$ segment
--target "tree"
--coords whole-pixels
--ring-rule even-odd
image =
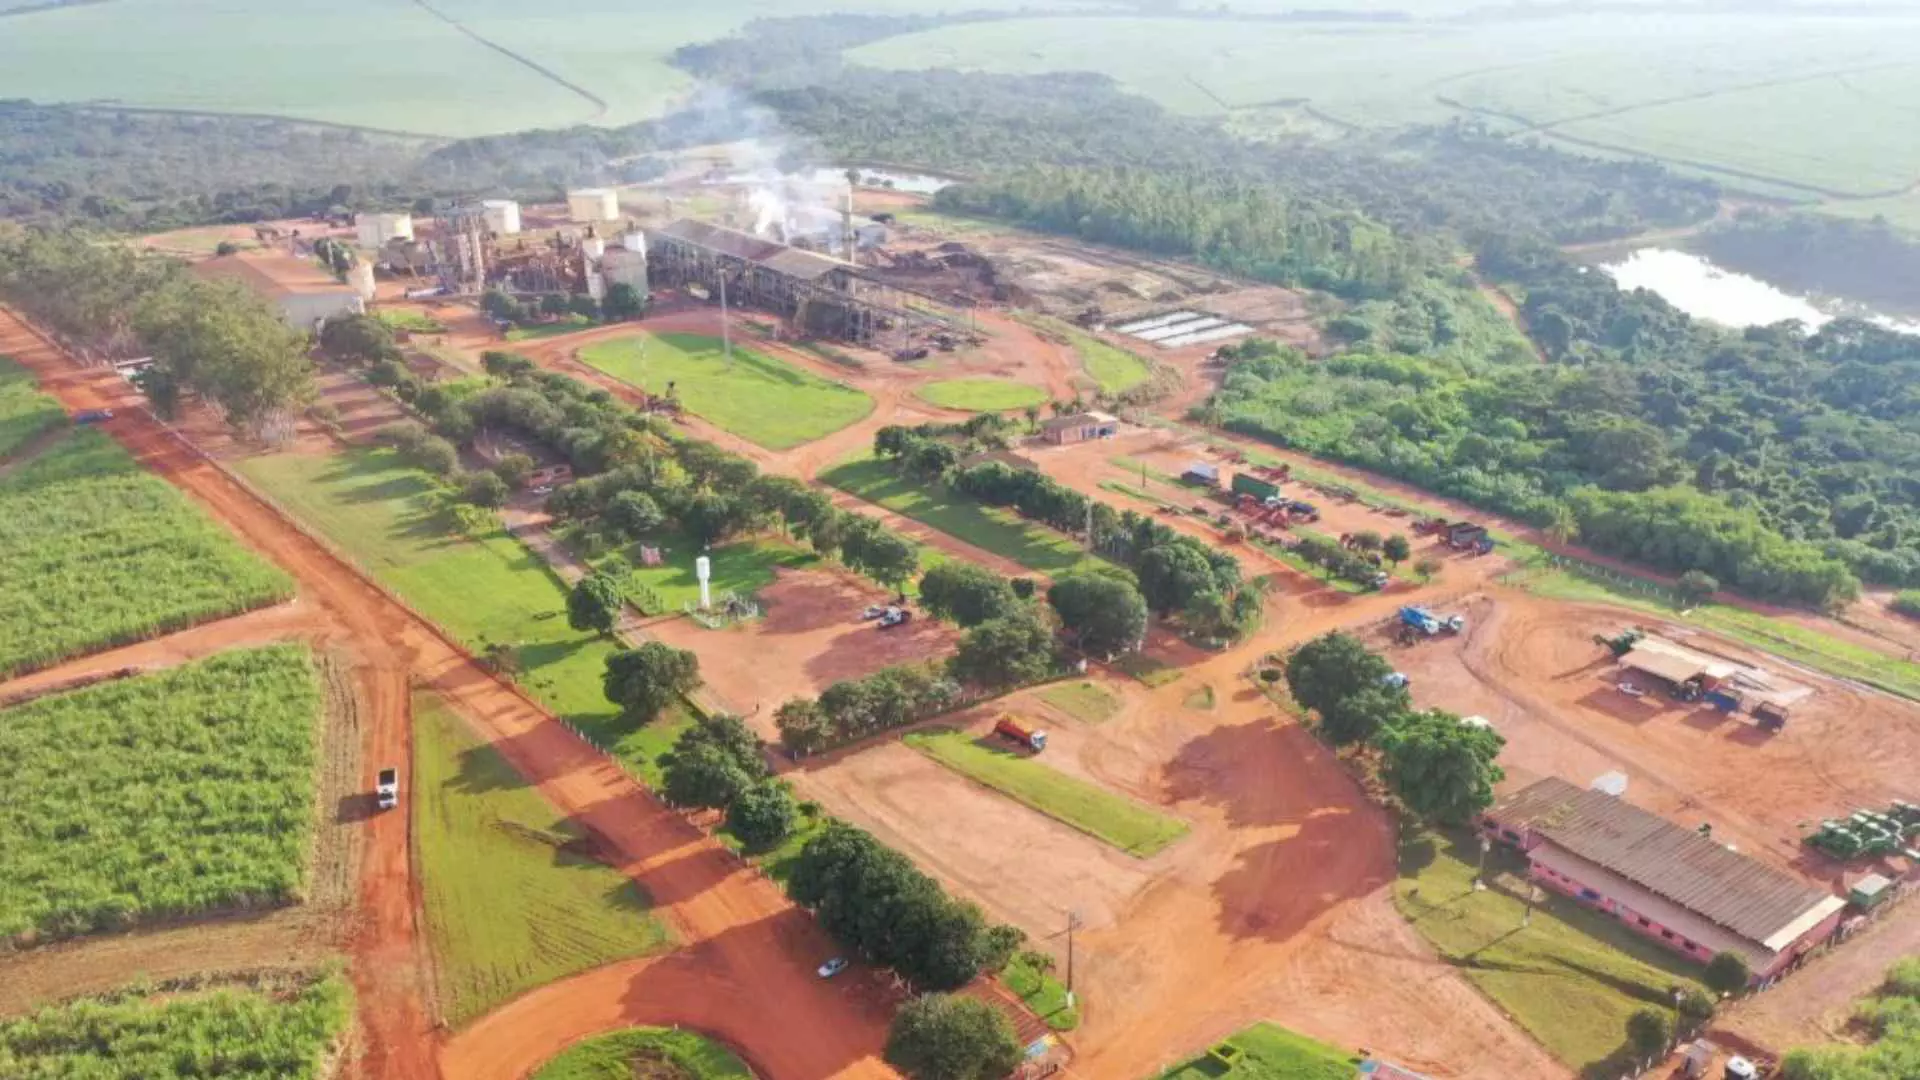
[[[239,246],[235,243],[231,241],[221,241],[216,246],[214,253],[216,257],[223,257],[237,254],[240,250]]]
[[[1048,590],[1047,599],[1068,632],[1084,651],[1097,655],[1109,655],[1137,647],[1144,637],[1148,620],[1147,604],[1140,591],[1128,582],[1109,575],[1081,573],[1062,577]]]
[[[1372,530],[1363,530],[1350,534],[1349,538],[1353,547],[1362,552],[1374,552],[1382,549],[1384,541],[1380,533]]]
[[[399,362],[402,357],[391,328],[377,318],[364,314],[344,314],[329,318],[321,326],[319,341],[321,349],[334,359],[354,366],[366,366],[381,361]]]
[[[1494,762],[1506,740],[1490,727],[1464,724],[1458,716],[1437,709],[1403,715],[1395,725],[1384,730],[1378,739],[1383,753],[1383,777],[1400,802],[1419,817],[1446,825],[1461,825],[1492,805],[1495,785],[1505,774]]]
[[[568,595],[568,622],[573,629],[604,635],[612,632],[624,604],[624,596],[619,584],[611,575],[595,572],[587,575],[574,585]]]
[[[894,534],[875,530],[864,536],[855,556],[847,559],[848,563],[887,587],[899,590],[912,575],[918,565],[918,552],[912,543]]]
[[[1021,1049],[1010,1022],[994,1007],[977,999],[941,994],[926,994],[902,1007],[892,1023],[883,1058],[913,1080],[999,1080],[1013,1071],[1021,1061]]]
[[[1331,744],[1338,746],[1372,742],[1380,732],[1391,727],[1408,711],[1410,704],[1407,692],[1404,688],[1375,684],[1343,697],[1320,710],[1320,731]]]
[[[1379,687],[1392,675],[1392,668],[1384,659],[1373,653],[1355,636],[1335,631],[1301,645],[1287,660],[1286,673],[1290,694],[1303,707],[1324,714],[1335,703],[1366,690]]]
[[[919,584],[921,602],[926,609],[938,617],[948,619],[963,627],[970,627],[1011,613],[1020,605],[1007,578],[985,568],[959,560],[953,560],[933,566],[923,574]]]
[[[775,714],[775,721],[783,743],[791,750],[798,753],[812,753],[830,744],[833,732],[829,719],[816,701],[802,698],[788,701],[779,707]]]
[[[1423,583],[1429,581],[1439,573],[1443,567],[1443,563],[1438,559],[1432,556],[1423,556],[1414,563],[1413,569]]]
[[[604,314],[609,321],[625,321],[638,318],[644,313],[644,301],[637,289],[629,283],[621,282],[611,286],[608,290],[604,304]]]
[[[1681,1020],[1682,1030],[1688,1032],[1696,1031],[1703,1027],[1712,1017],[1715,1011],[1715,1002],[1712,997],[1696,988],[1688,988],[1682,992],[1676,1010]]]
[[[1411,546],[1407,537],[1400,534],[1395,534],[1385,538],[1382,543],[1382,553],[1389,562],[1397,566],[1411,556]]]
[[[492,471],[509,489],[518,489],[526,484],[536,465],[531,456],[523,453],[510,453],[502,456],[494,465]]]
[[[530,375],[538,369],[532,360],[517,354],[498,351],[484,351],[481,358],[483,369],[491,377],[504,382],[512,382]],[[489,293],[488,296],[501,295]]]
[[[690,692],[701,684],[697,657],[693,652],[676,649],[659,642],[647,642],[636,649],[619,651],[607,658],[602,688],[608,700],[621,707],[625,719],[638,724],[650,723],[678,697]]]
[[[1142,555],[1137,568],[1140,592],[1155,611],[1164,615],[1185,609],[1194,595],[1215,588],[1214,569],[1197,545],[1174,543],[1151,548]]]
[[[304,408],[315,396],[313,364],[307,355],[306,336],[288,328],[277,310],[237,284],[204,282],[181,276],[141,298],[134,316],[134,328],[151,350],[164,384],[199,395],[217,406],[233,427],[260,429],[280,415]]]
[[[497,508],[506,502],[509,494],[507,486],[498,475],[490,471],[476,470],[465,474],[460,478],[461,496],[464,501],[473,505],[490,508]]]
[[[654,498],[642,491],[628,490],[617,493],[608,504],[606,514],[607,521],[628,537],[637,539],[651,533],[665,525],[666,516]]]
[[[727,826],[751,850],[767,850],[777,845],[791,834],[798,817],[798,807],[787,784],[771,779],[762,779],[739,793],[727,808]]]
[[[754,784],[753,778],[734,757],[721,748],[710,744],[697,743],[683,749],[678,747],[663,759],[663,795],[670,804],[677,806],[720,809],[729,806]]]
[[[1054,666],[1052,632],[1042,619],[1033,611],[1021,611],[976,625],[964,635],[949,665],[956,678],[986,688],[1001,688],[1033,682],[1047,675]]]
[[[1651,1007],[1644,1007],[1635,1011],[1626,1022],[1627,1039],[1637,1060],[1651,1061],[1665,1054],[1671,1045],[1672,1030],[1668,1015],[1662,1010]]]
[[[1720,588],[1719,582],[1712,576],[1700,570],[1689,570],[1682,574],[1676,583],[1676,596],[1682,608],[1696,607],[1710,599]]]
[[[702,491],[692,496],[680,510],[680,519],[695,542],[703,546],[714,544],[745,529],[751,520],[751,509],[743,499],[710,491]]]
[[[1747,961],[1741,954],[1730,951],[1722,951],[1711,958],[1704,972],[1704,981],[1711,990],[1723,996],[1737,995],[1745,991],[1751,979],[1751,970]]]

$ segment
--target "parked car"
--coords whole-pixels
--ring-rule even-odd
[[[849,965],[849,961],[842,957],[835,957],[822,964],[817,970],[818,977],[825,979],[830,979],[844,971]]]
[[[1622,693],[1631,697],[1640,698],[1646,695],[1647,691],[1633,683],[1623,681],[1617,685],[1617,689]]]
[[[862,621],[870,621],[881,618],[887,614],[890,609],[885,605],[871,605],[864,609],[860,617]]]
[[[902,626],[910,622],[913,617],[913,612],[895,607],[890,607],[881,617],[878,623],[878,627],[883,630]]]
[[[398,800],[398,770],[394,767],[388,767],[380,770],[377,776],[376,795],[378,806],[382,811],[396,808]]]

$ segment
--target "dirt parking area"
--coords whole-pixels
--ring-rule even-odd
[[[839,569],[778,569],[776,582],[757,595],[764,617],[720,630],[709,630],[687,617],[656,620],[645,625],[646,636],[699,654],[707,694],[726,708],[748,718],[765,737],[774,738],[773,712],[790,698],[813,697],[835,682],[860,678],[890,666],[928,660],[951,654],[959,632],[922,612],[910,625],[883,630],[859,617],[868,605],[891,603],[892,596],[874,584]]]
[[[1392,646],[1382,623],[1369,636],[1411,680],[1416,703],[1488,718],[1509,741],[1503,757],[1509,789],[1552,774],[1583,785],[1612,770],[1629,777],[1628,800],[1687,825],[1712,824],[1715,835],[1751,855],[1836,888],[1873,869],[1862,862],[1844,866],[1805,848],[1800,839],[1822,819],[1920,796],[1911,763],[1920,759],[1920,715],[1909,703],[1782,665],[1731,643],[1669,624],[1661,632],[1696,648],[1772,670],[1814,691],[1795,705],[1782,732],[1765,733],[1744,716],[1729,716],[1701,703],[1679,703],[1655,691],[1636,698],[1616,688],[1622,677],[1609,651],[1591,638],[1648,620],[1603,607],[1552,602],[1500,589],[1458,608],[1468,617],[1466,634],[1402,647]]]

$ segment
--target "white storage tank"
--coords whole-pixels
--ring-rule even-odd
[[[582,240],[582,250],[584,255],[589,262],[596,262],[604,256],[606,249],[605,241],[597,235],[587,235]]]
[[[487,200],[482,203],[483,219],[488,232],[499,236],[518,235],[522,230],[520,208],[517,202],[510,200]]]
[[[570,221],[584,224],[613,221],[619,216],[619,208],[617,194],[614,190],[605,188],[571,190],[567,196]]]
[[[395,239],[414,240],[414,230],[411,215],[390,213],[364,213],[355,215],[355,224],[357,245],[362,249],[377,250]]]
[[[644,233],[637,229],[625,233],[620,239],[620,245],[627,251],[636,253],[644,256],[646,252],[646,242]]]

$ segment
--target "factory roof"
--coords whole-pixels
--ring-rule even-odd
[[[736,230],[697,221],[683,219],[653,230],[658,235],[678,240],[763,266],[778,273],[802,280],[813,280],[838,270],[854,271],[859,269],[851,264]]]
[[[351,286],[339,282],[313,259],[304,259],[276,251],[239,253],[207,259],[193,265],[192,272],[207,280],[236,282],[265,297],[279,299],[292,296],[357,292]]]
[[[1118,424],[1118,418],[1110,414],[1096,411],[1089,411],[1070,414],[1056,417],[1045,422],[1042,426],[1043,430],[1051,432],[1077,429],[1082,427],[1103,425]]]
[[[1777,951],[1840,905],[1837,897],[1728,848],[1701,833],[1683,827],[1604,792],[1583,789],[1558,778],[1546,778],[1506,798],[1488,812],[1488,817],[1506,829],[1529,830],[1551,843],[1747,939]]]
[[[768,269],[802,280],[813,280],[838,270],[853,269],[850,265],[812,252],[793,248],[787,248],[757,261]]]

